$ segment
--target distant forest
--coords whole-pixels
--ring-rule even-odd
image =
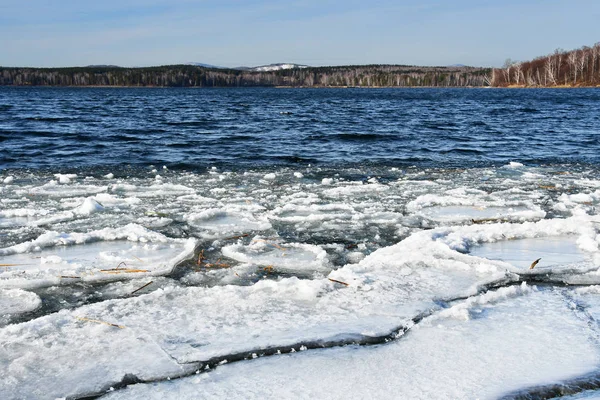
[[[0,85],[33,86],[128,86],[151,87],[341,87],[465,87],[490,85],[491,68],[457,67],[425,67],[386,65],[343,66],[298,68],[264,72],[214,68],[186,65],[170,65],[144,68],[124,68],[111,66],[66,68],[22,68],[0,67]]]
[[[99,66],[64,68],[26,68],[0,67],[0,86],[123,86],[146,87],[481,87],[485,86],[504,87],[555,87],[600,86],[600,42],[593,46],[567,51],[558,48],[554,53],[523,62],[507,60],[502,68],[485,68],[461,66],[439,67],[428,67],[393,65],[365,65],[297,68],[272,71],[252,71],[240,69],[226,69],[187,65],[173,65],[139,68],[126,68],[114,66]]]
[[[502,69],[494,69],[490,80],[492,86],[504,87],[509,86],[534,87],[557,87],[600,86],[600,41],[591,47],[585,46],[581,48],[569,51],[557,49],[554,53],[536,58],[533,60],[524,62],[507,60]]]

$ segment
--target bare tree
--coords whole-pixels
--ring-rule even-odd
[[[521,78],[522,74],[522,70],[523,64],[520,62],[514,62],[512,66],[514,70],[514,74],[515,80],[516,85],[519,85]]]
[[[577,55],[577,51],[573,51],[568,54],[567,61],[570,67],[571,74],[573,77],[573,85],[575,85],[577,80],[578,59]]]
[[[556,69],[555,71],[556,58],[549,55],[546,59],[544,67],[545,77],[551,84],[556,86],[557,84],[557,77],[555,74]],[[547,85],[547,82],[545,82],[545,85]]]
[[[575,52],[578,54],[577,65],[578,70],[579,68],[579,74],[581,78],[582,83],[585,83],[585,79],[584,70],[587,63],[587,58],[588,52],[583,49]]]
[[[509,58],[505,60],[503,67],[503,72],[506,84],[509,85],[510,85],[510,75],[513,62],[510,58]]]

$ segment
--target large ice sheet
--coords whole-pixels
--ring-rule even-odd
[[[178,364],[142,331],[116,327],[89,320],[85,312],[61,312],[26,323],[8,326],[0,331],[0,367],[4,373],[0,387],[0,397],[7,400],[18,399],[50,399],[79,396],[96,393],[109,388],[104,385],[113,382],[120,382],[126,374],[131,374],[143,379],[150,379],[179,374],[188,370],[185,365]]]
[[[430,399],[467,398],[493,399],[511,391],[534,385],[556,382],[593,371],[600,360],[600,351],[593,341],[593,332],[587,327],[587,323],[570,310],[562,294],[552,291],[512,290],[508,288],[500,290],[485,300],[472,301],[469,310],[473,317],[465,320],[450,312],[428,318],[399,340],[390,344],[363,348],[349,347],[304,352],[221,366],[211,372],[175,381],[131,386],[126,389],[106,396],[109,400],[139,398],[158,399],[194,399],[199,393],[208,398],[300,398],[304,399],[321,398],[341,399],[390,398]]]

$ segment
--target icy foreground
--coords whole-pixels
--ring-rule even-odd
[[[566,175],[551,169],[513,167],[464,171],[382,170],[370,177],[353,170],[345,176],[318,169],[232,172],[209,171],[205,174],[150,172],[151,177],[116,178],[113,174],[85,177],[75,174],[58,174],[48,177],[16,176],[0,187],[0,308],[0,363],[3,371],[0,398],[76,398],[103,395],[109,398],[193,398],[201,397],[277,398],[495,398],[551,392],[555,384],[564,384],[573,395],[584,390],[587,377],[599,373],[600,260],[597,206],[600,202],[600,181],[589,171]]]

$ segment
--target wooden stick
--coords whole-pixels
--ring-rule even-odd
[[[348,283],[337,280],[330,278],[328,278],[330,281],[341,284],[346,286],[350,286],[349,285]]]
[[[222,240],[233,240],[242,238],[247,237],[250,235],[246,233],[247,234],[243,234],[235,236],[229,237]]]
[[[198,256],[197,265],[200,266],[202,265],[204,258],[204,249],[202,249],[199,254]]]
[[[116,327],[122,329],[123,329],[126,327],[121,325],[111,323],[104,321],[93,319],[92,319],[85,317],[75,317],[79,320],[84,321],[97,323],[104,324],[109,326]]]
[[[530,266],[529,269],[533,269],[539,262],[542,259],[540,258],[539,258],[533,262]]]
[[[504,222],[509,222],[509,220],[505,218],[485,218],[481,219],[473,219],[471,220],[473,224],[483,224],[487,223]]]
[[[224,263],[220,263],[221,259],[219,258],[216,263],[207,263],[206,266],[207,268],[216,267],[225,268],[229,268],[230,266],[231,265]]]
[[[130,296],[135,294],[137,292],[145,288],[154,282],[152,281],[149,282],[137,289],[130,293]]]
[[[76,276],[59,276],[59,278],[75,279],[81,279],[80,277]]]
[[[111,269],[109,270],[100,270],[100,272],[111,274],[130,273],[137,273],[150,272],[149,270],[139,269]]]

